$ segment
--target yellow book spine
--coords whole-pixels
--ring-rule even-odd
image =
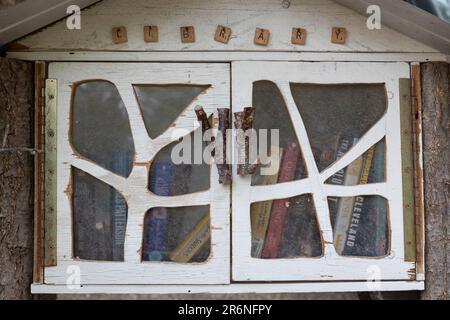
[[[175,249],[170,255],[170,260],[176,262],[185,263],[189,262],[196,253],[209,241],[211,236],[210,231],[210,215],[208,212],[197,224],[189,233],[186,237]]]
[[[342,254],[345,244],[348,227],[349,227],[355,201],[355,197],[343,197],[339,202],[335,225],[334,230],[334,241],[336,250],[338,254]],[[359,184],[363,168],[364,161],[364,157],[361,156],[348,166],[345,175],[344,181],[344,185],[349,186],[353,186]]]
[[[252,256],[256,258],[260,258],[261,257],[265,239],[269,223],[273,200],[268,201],[259,202],[252,205],[251,210],[251,218],[252,240]],[[272,185],[278,183],[278,174],[280,163],[279,157],[283,150],[284,149],[280,148],[274,151],[273,148],[271,152],[272,155],[276,153],[278,157],[273,164],[275,174],[271,175],[261,175],[262,185]]]

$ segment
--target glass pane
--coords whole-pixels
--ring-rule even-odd
[[[71,137],[73,148],[82,156],[94,162],[100,166],[114,173],[127,178],[131,172],[133,164],[135,151],[127,111],[116,87],[111,82],[100,80],[82,82],[75,85],[73,95],[71,121]]]
[[[73,194],[72,198],[73,212],[74,257],[78,259],[91,260],[118,261],[123,261],[124,257],[124,244],[126,231],[127,217],[127,204],[122,195],[110,186],[88,174],[76,168],[72,168],[72,182]]]
[[[209,206],[195,206],[191,207],[161,208],[153,208],[147,212],[144,222],[144,238],[142,260],[147,261],[166,261],[182,263],[197,263],[204,262],[209,258],[211,247],[210,221]]]
[[[251,206],[252,248],[252,257],[266,259],[305,257],[318,257],[322,255],[322,243],[319,228],[317,221],[312,195],[308,194],[286,199],[277,200],[254,203]]]
[[[133,85],[135,93],[144,121],[148,135],[153,139],[157,137],[167,130],[170,126],[190,103],[209,87],[208,85],[157,85],[150,84],[146,85]]]
[[[303,119],[319,170],[322,171],[336,161],[338,151],[345,154],[355,142],[359,140],[385,113],[387,106],[387,96],[384,84],[342,84],[334,85],[300,84],[292,83],[291,92]],[[343,141],[349,141],[345,147]]]
[[[364,154],[345,168],[336,173],[325,182],[328,184],[352,186],[362,184],[385,182],[385,139],[383,139]],[[349,139],[342,139],[338,145],[336,154],[334,156],[336,161],[346,153],[344,151],[350,143]],[[321,159],[328,157],[330,153],[325,148],[322,152]]]
[[[254,127],[259,135],[259,147],[258,147],[260,158],[262,152],[269,156],[273,156],[275,151],[281,155],[281,163],[279,170],[275,170],[275,174],[268,174],[260,170],[268,167],[273,164],[267,164],[260,166],[252,177],[251,185],[270,185],[278,183],[303,179],[307,177],[307,172],[297,137],[294,130],[290,116],[286,108],[285,102],[278,87],[272,81],[258,81],[253,83],[253,105],[256,109]],[[261,148],[261,138],[260,129],[267,129],[267,149]],[[279,134],[279,144],[276,140],[275,143],[271,148],[272,129],[278,130]],[[291,172],[286,175],[286,170]],[[272,150],[277,147],[278,150]],[[295,170],[293,172],[292,166]]]
[[[334,235],[334,243],[338,254],[345,256],[380,257],[388,255],[389,249],[388,202],[385,198],[378,196],[355,196],[357,197],[329,198],[328,199]]]
[[[210,165],[201,160],[201,164],[187,164],[194,163],[194,136],[196,133],[193,133],[184,140],[186,148],[183,151],[191,151],[190,156],[185,158],[185,163],[175,165],[172,160],[172,151],[176,148],[181,148],[184,142],[175,142],[163,148],[156,156],[153,161],[150,169],[149,182],[149,190],[154,193],[161,196],[171,196],[180,195],[208,190],[210,187]],[[202,153],[206,147],[206,143],[203,143]],[[196,132],[201,134],[201,128]],[[178,149],[174,151],[178,153]]]

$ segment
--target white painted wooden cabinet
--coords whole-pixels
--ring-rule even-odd
[[[233,111],[241,111],[243,106],[256,105],[256,119],[265,106],[272,117],[255,124],[263,127],[280,128],[280,146],[286,150],[292,143],[299,144],[301,157],[296,161],[297,171],[293,181],[266,184],[264,177],[234,177],[232,204],[233,204],[232,257],[233,281],[292,281],[367,280],[375,270],[381,279],[408,280],[410,270],[415,270],[415,262],[406,262],[404,258],[404,244],[402,198],[402,166],[400,116],[400,78],[409,78],[409,65],[404,63],[354,63],[238,62],[233,64]],[[258,228],[258,221],[251,223],[250,212],[264,210],[267,200],[277,200],[272,203],[271,215],[281,206],[285,212],[270,220],[278,228],[268,228],[262,253],[251,252],[251,229]],[[301,228],[304,223],[315,224],[310,231]],[[364,166],[373,169],[364,180]],[[282,159],[278,182],[282,181],[281,172],[286,161]],[[311,212],[308,217],[289,217],[305,214]],[[374,172],[374,166],[379,166],[379,172]],[[271,240],[276,248],[266,243]],[[372,237],[377,232],[382,235]],[[355,177],[351,172],[356,170]]]
[[[79,271],[82,292],[260,292],[382,290],[418,289],[423,285],[415,259],[406,258],[402,147],[401,106],[405,100],[400,83],[410,80],[410,65],[406,63],[332,62],[296,62],[239,61],[228,63],[137,63],[57,62],[49,64],[48,77],[56,80],[56,172],[56,263],[44,267],[44,283],[50,291],[64,292],[73,267]],[[217,108],[231,108],[232,114],[250,106],[256,107],[254,129],[266,129],[270,138],[279,138],[270,149],[269,156],[280,155],[271,174],[262,174],[262,164],[253,175],[239,177],[233,164],[233,185],[219,185],[216,165],[174,165],[169,156],[180,138],[192,135],[199,130],[194,108],[201,104],[216,126]],[[381,287],[371,287],[369,281],[380,280]],[[233,152],[237,148],[233,137]]]
[[[165,165],[170,166],[170,153],[161,151],[183,135],[188,135],[198,126],[194,110],[196,104],[202,104],[209,114],[219,107],[230,107],[230,69],[228,64],[88,63],[51,63],[48,77],[57,79],[57,266],[45,268],[45,283],[66,284],[67,268],[73,265],[80,267],[81,284],[229,284],[230,262],[230,239],[229,186],[219,186],[215,167],[195,168],[189,173],[185,170],[175,176],[173,165],[166,170]],[[149,248],[144,247],[144,229],[156,230],[160,238],[173,225],[172,238],[182,230],[177,225],[191,223],[190,227],[203,217],[188,207],[194,207],[204,215],[209,213],[211,226],[211,242],[208,246],[210,253],[202,263],[166,262],[164,258],[151,256],[162,250],[159,243]],[[149,180],[149,171],[163,174],[157,179],[183,179],[186,186],[178,186],[179,190],[167,190],[167,183]],[[178,110],[179,114],[165,114],[167,106]],[[173,122],[162,123],[164,115],[173,118]],[[148,212],[152,208],[157,208],[160,212]],[[164,239],[151,239],[156,242],[164,242]],[[198,188],[193,192],[189,192],[189,188]],[[146,212],[150,221],[144,219]]]

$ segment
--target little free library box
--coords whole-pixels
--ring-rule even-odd
[[[191,293],[393,291],[424,290],[426,280],[423,139],[422,109],[427,97],[423,85],[427,70],[446,61],[450,51],[448,24],[402,1],[369,1],[377,6],[367,13],[368,1],[297,0],[229,1],[106,0],[100,1],[72,1],[81,11],[75,9],[38,32],[10,38],[6,57],[34,62],[35,77],[35,148],[40,151],[35,157],[35,245],[33,293]],[[232,160],[228,163],[175,161],[173,155],[188,141],[209,130],[213,135],[200,143],[200,158],[219,140],[227,143],[223,154]],[[251,132],[257,133],[258,146],[256,161],[250,159]],[[194,158],[199,148],[194,143],[180,154],[185,160]],[[396,23],[401,20],[411,21],[411,25]]]

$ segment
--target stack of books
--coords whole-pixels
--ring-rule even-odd
[[[322,243],[313,200],[311,195],[303,195],[290,199],[280,199],[251,204],[252,247],[251,251],[252,257],[266,259],[304,257],[317,257],[322,255],[323,251]],[[334,236],[334,244],[338,254],[352,256],[382,256],[387,254],[388,241],[387,236],[387,208],[385,199],[378,196],[358,196],[345,198],[333,197],[328,198],[330,217],[333,226]],[[332,176],[326,183],[349,186],[384,181],[384,141],[381,141],[352,163]],[[289,143],[283,151],[279,171],[277,175],[260,177],[261,184],[271,184],[287,182],[304,176],[306,170],[301,155],[300,146],[295,143]],[[327,164],[325,167],[343,157],[358,140],[354,138],[346,136],[335,140],[336,142],[322,146],[320,150],[314,150],[315,158],[319,161],[318,165]]]

